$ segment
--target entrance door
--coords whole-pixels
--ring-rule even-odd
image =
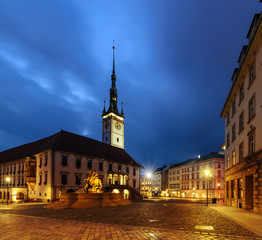
[[[249,175],[251,176],[246,176],[245,181],[245,203],[246,209],[253,209],[253,175]]]

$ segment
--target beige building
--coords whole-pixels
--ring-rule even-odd
[[[168,190],[169,196],[174,197],[181,197],[181,190],[180,190],[182,175],[182,167],[183,163],[179,163],[181,164],[175,164],[170,167],[168,173]]]
[[[221,117],[225,118],[225,136],[226,148],[225,152],[226,164],[225,178],[226,184],[226,190],[225,203],[228,205],[248,209],[254,209],[255,212],[262,212],[262,66],[262,33],[261,14],[256,14],[249,29],[247,36],[248,41],[248,45],[243,47],[238,60],[239,66],[234,71],[232,78],[232,86],[222,111]]]
[[[144,197],[151,197],[152,195],[152,184],[151,180],[152,181],[151,177],[143,176],[141,177],[140,178],[140,194]]]
[[[220,199],[224,197],[224,156],[223,152],[219,153],[212,153],[194,158],[181,163],[172,165],[169,169],[168,178],[168,190],[169,196],[173,197],[190,198],[206,198],[207,194],[207,185],[208,187],[208,198],[218,198]],[[209,172],[208,178],[205,174],[206,170],[210,171]]]
[[[181,190],[181,197],[192,198],[207,198],[207,187],[208,189],[208,199],[215,198],[219,199],[224,197],[224,154],[216,153],[211,153],[206,155],[200,156],[196,158],[187,160],[181,167],[181,172],[182,178],[180,184]],[[208,171],[210,175],[206,175],[206,171]]]

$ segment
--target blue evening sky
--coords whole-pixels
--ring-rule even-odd
[[[219,117],[231,85],[231,76],[237,64],[237,60],[243,45],[247,44],[246,35],[254,15],[262,10],[259,0],[125,0],[114,1],[104,0],[99,1],[67,0],[1,0],[0,8],[0,151],[52,135],[61,129],[101,140],[102,132],[102,121],[101,117],[104,99],[109,100],[110,77],[112,69],[112,41],[115,40],[116,52],[116,69],[119,109],[124,101],[125,123],[125,149],[135,160],[146,167],[154,168],[183,161],[195,156],[219,150],[219,146],[224,142],[224,120]]]

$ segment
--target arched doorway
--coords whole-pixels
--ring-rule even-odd
[[[117,189],[113,189],[113,191],[111,192],[119,194],[119,190]]]
[[[24,193],[20,192],[19,191],[16,195],[16,200],[24,200]]]
[[[124,199],[129,199],[129,190],[125,189],[124,190]]]

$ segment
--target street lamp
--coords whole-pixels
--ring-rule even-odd
[[[10,177],[6,177],[7,187],[7,206],[8,204],[8,196],[9,198],[8,189],[8,185],[10,181]]]
[[[220,198],[219,192],[220,188],[220,183],[217,184],[218,188],[218,201]]]
[[[207,186],[207,207],[208,205],[208,176],[210,175],[210,171],[208,170],[205,171]]]

